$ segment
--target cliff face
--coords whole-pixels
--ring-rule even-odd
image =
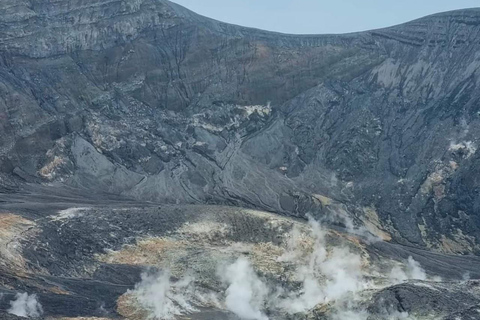
[[[295,216],[335,214],[348,214],[375,233],[401,242],[456,253],[479,252],[480,231],[479,156],[476,151],[480,132],[479,89],[480,10],[474,9],[438,14],[387,29],[344,35],[298,36],[272,33],[225,24],[202,17],[168,1],[141,0],[129,1],[0,0],[0,189],[14,190],[26,183],[61,184],[157,202],[219,204],[247,206]]]

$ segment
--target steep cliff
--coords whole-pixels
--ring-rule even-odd
[[[86,1],[0,0],[0,191],[13,192],[27,183],[68,186],[163,203],[192,204],[225,204],[256,208],[301,217],[309,212],[318,217],[329,215],[348,216],[378,235],[398,242],[453,253],[480,253],[479,177],[480,159],[476,152],[480,130],[479,89],[480,9],[471,9],[438,14],[386,29],[342,35],[286,35],[230,25],[199,16],[171,2],[159,0],[92,0]]]

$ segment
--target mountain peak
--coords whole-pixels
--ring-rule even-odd
[[[460,47],[465,44],[477,43],[479,39],[480,23],[480,8],[473,8],[469,9],[464,9],[439,13],[420,18],[406,23],[386,28],[376,30],[366,31],[375,36],[396,40],[403,43],[416,46],[442,47],[449,46],[456,48]]]
[[[441,13],[422,18],[400,25],[384,29],[341,35],[291,35],[265,31],[223,23],[197,14],[175,3],[165,0],[93,0],[83,1],[77,0],[37,1],[33,2],[25,0],[0,0],[0,51],[10,54],[17,54],[36,58],[68,53],[78,50],[99,50],[132,40],[155,28],[169,28],[182,22],[207,28],[214,32],[228,34],[232,36],[250,36],[278,41],[279,37],[301,41],[306,38],[333,41],[344,41],[356,35],[374,35],[393,39],[414,45],[423,45],[427,43],[448,42],[448,35],[460,33],[461,39],[468,36],[464,29],[480,25],[480,8],[465,9]]]

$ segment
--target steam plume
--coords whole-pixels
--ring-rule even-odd
[[[14,315],[22,317],[31,317],[33,318],[38,317],[44,312],[40,303],[39,303],[35,294],[29,296],[28,293],[16,293],[16,299],[10,302],[11,307],[7,312]]]
[[[169,271],[165,271],[157,274],[142,274],[142,281],[136,285],[135,289],[132,293],[141,307],[150,312],[152,318],[166,320],[174,319],[177,316],[197,310],[188,302],[193,295],[193,278],[188,277],[176,282],[171,283]]]
[[[354,293],[364,288],[369,284],[362,278],[361,261],[361,257],[351,252],[348,248],[340,247],[333,248],[328,252],[326,246],[326,232],[319,223],[311,218],[309,218],[309,224],[312,230],[312,235],[314,239],[314,245],[312,253],[306,258],[307,262],[298,268],[296,274],[297,278],[303,283],[299,292],[294,292],[286,299],[281,304],[284,309],[290,313],[306,312],[320,303],[327,303],[343,297],[346,293]],[[286,260],[294,258],[298,258],[299,252],[298,235],[298,231],[292,232],[292,240],[290,244],[291,250],[281,257],[280,260]],[[319,278],[324,278],[323,284],[319,282]]]
[[[268,293],[267,286],[259,279],[248,260],[244,258],[239,258],[232,264],[219,272],[223,280],[229,285],[226,294],[225,304],[228,309],[242,319],[249,320],[266,320],[268,319],[265,314],[261,311]]]
[[[425,270],[421,266],[419,262],[413,259],[410,255],[407,261],[407,265],[405,270],[397,266],[392,269],[389,277],[392,282],[396,283],[401,282],[412,279],[415,280],[426,280],[427,276]]]

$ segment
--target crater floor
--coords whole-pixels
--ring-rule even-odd
[[[365,319],[458,319],[474,319],[479,316],[476,307],[480,301],[480,276],[480,257],[446,255],[384,241],[360,229],[348,229],[337,223],[298,220],[273,213],[234,207],[198,205],[162,205],[151,202],[139,202],[110,195],[90,194],[73,189],[31,186],[16,194],[0,194],[0,232],[2,240],[0,254],[0,318],[14,319],[12,303],[19,300],[18,294],[27,293],[29,297],[35,296],[41,318],[107,318],[147,319],[153,317],[169,319],[239,319],[239,315],[228,302],[237,289],[234,275],[245,276],[240,283],[252,283],[245,290],[261,300],[257,319],[338,319],[349,315]],[[309,299],[309,283],[315,286],[314,300]],[[153,301],[171,301],[172,310]],[[266,289],[264,293],[257,290],[255,283]]]

